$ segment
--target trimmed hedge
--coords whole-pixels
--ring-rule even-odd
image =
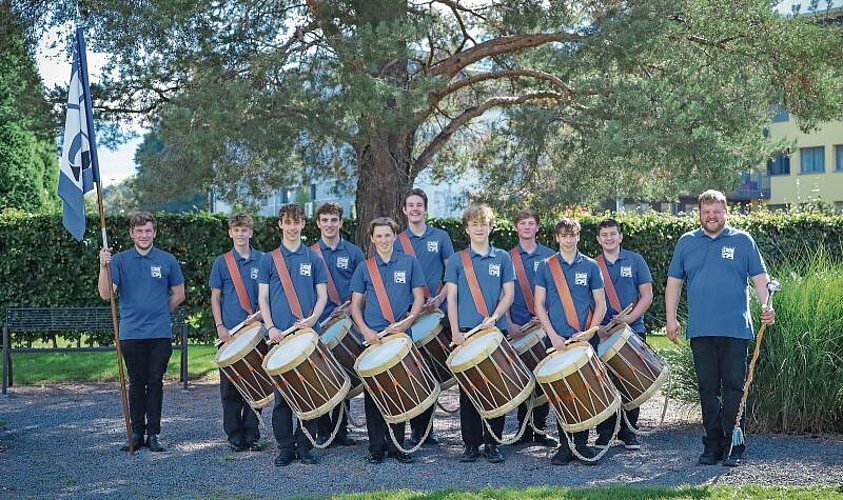
[[[46,307],[99,305],[103,303],[96,290],[98,249],[100,245],[99,220],[88,217],[88,230],[82,243],[77,243],[63,228],[60,215],[35,215],[16,212],[0,213],[0,277],[0,311],[4,318],[7,307],[41,306]],[[156,246],[177,255],[186,279],[186,303],[192,340],[208,342],[214,334],[209,302],[208,274],[215,257],[230,248],[225,215],[201,213],[185,214],[159,214]],[[798,259],[810,251],[822,248],[830,255],[839,257],[843,248],[843,217],[812,213],[798,214],[759,212],[750,216],[730,215],[730,224],[749,231],[756,239],[769,265]],[[648,315],[648,329],[659,329],[664,323],[663,293],[667,268],[676,242],[681,234],[699,226],[697,217],[649,213],[644,215],[616,214],[625,227],[624,247],[641,253],[650,265],[654,277],[655,299]],[[257,248],[268,249],[277,246],[280,236],[276,218],[258,217],[252,244]],[[111,246],[118,252],[132,245],[128,235],[128,216],[109,217],[107,228]],[[596,227],[603,216],[580,216],[583,228],[580,250],[589,255],[595,255],[599,248],[595,239]],[[510,221],[499,221],[491,239],[495,246],[509,250],[518,238]],[[430,222],[452,234],[455,248],[462,249],[468,242],[459,220],[443,219]],[[552,236],[553,221],[545,221],[538,239],[552,248],[556,248]],[[307,243],[318,239],[318,229],[310,220],[304,230]],[[345,221],[344,238],[353,239],[354,221]],[[15,344],[28,343],[40,337],[39,335],[15,336]],[[107,335],[88,342],[106,345],[112,342]],[[43,340],[53,342],[52,337],[45,336]],[[79,338],[66,338],[75,344]]]

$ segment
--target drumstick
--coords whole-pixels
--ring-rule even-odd
[[[287,329],[281,332],[282,339],[296,330],[299,329],[295,324]],[[266,341],[269,344],[276,344],[281,341],[276,342],[271,340]]]
[[[616,322],[613,318],[606,326],[606,330],[610,333],[614,333],[612,330],[616,328],[619,325],[626,325],[622,322]],[[625,315],[629,313],[634,307],[636,303],[631,303],[617,315]]]
[[[390,334],[386,329],[383,330],[377,333],[377,338],[381,339]],[[364,346],[369,346],[369,342],[364,340],[363,343]]]
[[[591,345],[585,341],[573,341],[569,339],[565,341],[566,350],[570,348],[577,347],[575,346],[586,344]],[[595,326],[582,332],[584,334],[592,334],[598,331],[599,327]],[[556,347],[551,347],[546,350],[546,354],[550,354],[556,351]]]
[[[261,314],[260,310],[252,314],[229,330],[229,332],[236,331],[251,323],[259,322],[261,319]],[[215,342],[215,347],[218,348],[225,343],[225,342],[218,338]]]
[[[473,328],[464,334],[464,339],[468,339],[471,336],[479,331],[483,330],[482,323],[481,324]],[[457,343],[451,342],[449,347],[455,347]]]

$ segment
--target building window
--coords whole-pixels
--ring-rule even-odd
[[[779,106],[776,107],[774,116],[772,118],[772,122],[785,122],[789,121],[789,115],[787,111],[784,107]]]
[[[835,170],[839,172],[843,170],[843,145],[835,145]]]
[[[824,146],[818,147],[800,148],[800,173],[821,173],[825,172],[824,157]]]
[[[774,158],[767,161],[767,173],[772,176],[777,175],[790,175],[790,156],[783,154],[779,154]]]

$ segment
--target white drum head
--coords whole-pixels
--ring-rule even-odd
[[[601,359],[605,360],[613,357],[616,352],[626,344],[626,340],[629,335],[626,328],[623,328],[615,333],[610,337],[598,345],[597,353]]]
[[[263,326],[259,323],[246,326],[242,329],[230,340],[221,347],[218,353],[217,360],[218,363],[226,365],[242,357],[260,340],[256,337],[262,337],[261,331]]]
[[[557,380],[575,371],[587,362],[590,348],[583,346],[578,346],[562,352],[558,351],[550,355],[536,368],[535,375],[537,379],[544,379]]]
[[[364,351],[358,359],[355,368],[359,372],[374,372],[379,368],[383,367],[385,369],[394,365],[401,352],[406,349],[409,342],[409,338],[405,336],[398,336],[387,339],[380,344],[371,347]]]
[[[329,344],[336,338],[346,325],[346,320],[339,320],[332,323],[321,333],[321,337],[324,343]]]
[[[479,361],[485,358],[488,353],[496,348],[501,343],[497,336],[492,334],[489,334],[478,337],[470,337],[458,350],[454,352],[453,357],[449,361],[450,367],[459,366],[472,360]]]
[[[416,343],[426,338],[430,332],[432,332],[440,323],[442,316],[441,314],[433,313],[429,313],[421,317],[413,323],[411,327],[412,339]]]
[[[267,372],[276,372],[293,362],[304,353],[310,353],[318,340],[318,335],[314,332],[303,332],[283,340],[276,349],[275,347],[264,362],[264,366]]]

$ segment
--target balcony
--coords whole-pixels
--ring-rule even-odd
[[[756,173],[741,173],[741,179],[734,191],[727,196],[729,200],[738,201],[747,201],[770,198],[770,178],[768,174]]]

